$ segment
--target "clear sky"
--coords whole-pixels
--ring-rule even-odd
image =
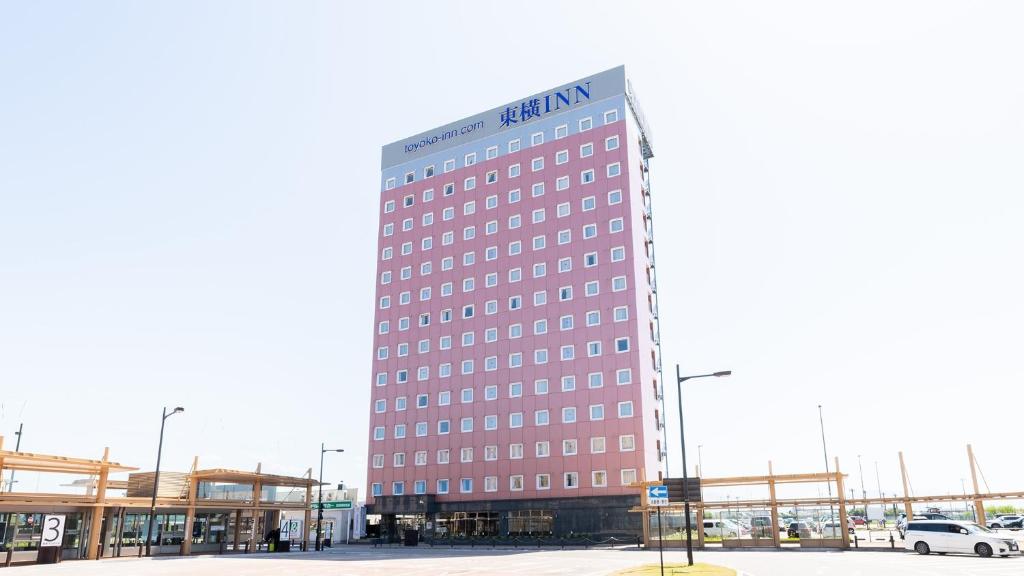
[[[619,64],[626,64],[654,132],[652,175],[665,366],[691,373],[731,368],[734,378],[694,381],[685,394],[691,460],[701,445],[707,475],[762,474],[770,458],[780,473],[823,469],[816,405],[823,404],[829,447],[859,488],[858,453],[872,494],[876,459],[884,492],[898,491],[897,450],[905,450],[915,494],[957,492],[968,471],[964,445],[972,441],[992,490],[1022,489],[1019,451],[1024,390],[1024,225],[1023,5],[1018,2],[480,2],[176,2],[3,2],[0,14],[0,427],[10,447],[19,420],[26,422],[23,450],[98,458],[109,445],[113,459],[148,469],[154,464],[161,406],[183,405],[187,412],[168,421],[164,468],[184,470],[198,453],[201,465],[301,474],[318,463],[320,441],[348,452],[329,455],[324,480],[364,486],[380,153],[383,144]],[[678,437],[674,391],[668,395],[670,439]],[[678,441],[669,440],[673,473],[679,472]]]

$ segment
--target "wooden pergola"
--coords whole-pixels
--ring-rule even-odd
[[[772,463],[768,461],[768,474],[760,476],[747,476],[708,478],[701,478],[701,487],[720,487],[764,485],[768,487],[769,499],[741,501],[707,501],[691,502],[691,508],[695,510],[698,547],[704,547],[703,515],[705,509],[723,509],[737,506],[763,508],[769,509],[773,527],[771,540],[774,547],[781,547],[781,536],[778,527],[780,506],[810,506],[836,504],[839,509],[839,518],[842,534],[841,538],[823,539],[818,545],[824,544],[844,548],[849,548],[849,536],[847,528],[846,500],[843,495],[844,490],[843,483],[846,475],[840,471],[838,458],[835,458],[835,472],[825,473],[774,474]],[[803,499],[777,499],[776,494],[776,486],[781,484],[820,483],[835,482],[837,487],[837,496],[832,499],[811,498]],[[658,509],[648,504],[646,486],[659,485],[663,482],[659,480],[634,483],[633,486],[641,488],[641,504],[629,511],[643,514],[644,541],[649,545],[651,541],[649,516]],[[685,513],[685,503],[679,502],[660,507],[663,512],[668,511]]]
[[[235,543],[237,547],[242,514],[247,511],[255,519],[263,512],[280,511],[303,511],[305,528],[310,525],[312,487],[321,485],[312,476],[311,468],[301,477],[262,473],[260,464],[254,472],[219,468],[200,470],[196,456],[191,470],[186,476],[186,488],[181,497],[157,497],[156,508],[163,510],[183,510],[186,518],[185,535],[191,535],[197,508],[235,512]],[[0,478],[6,470],[88,476],[89,480],[76,481],[72,486],[85,488],[87,494],[0,492],[0,505],[23,508],[65,506],[89,513],[86,558],[95,559],[101,555],[102,522],[106,509],[120,509],[122,514],[129,509],[150,509],[152,496],[111,496],[108,490],[126,490],[129,482],[109,479],[111,473],[135,472],[139,469],[109,460],[109,448],[105,448],[100,460],[2,450],[4,437],[0,436]],[[252,486],[251,499],[198,499],[199,482],[218,482]],[[303,489],[302,497],[288,500],[262,501],[262,489],[269,486]],[[186,536],[182,541],[180,553],[185,556],[191,552],[191,538]],[[302,548],[308,547],[308,529],[303,529]],[[256,543],[249,540],[246,551]]]
[[[5,470],[97,476],[98,480],[94,494],[88,495],[4,493],[0,495],[0,503],[18,505],[45,504],[49,505],[58,504],[71,505],[92,510],[86,558],[95,559],[99,550],[99,534],[103,515],[101,509],[107,505],[106,493],[110,471],[125,472],[138,470],[109,460],[109,447],[104,449],[102,460],[97,460],[2,450],[4,437],[0,436],[0,477]]]
[[[768,475],[760,475],[712,478],[700,478],[701,487],[768,486],[768,499],[690,502],[696,513],[698,546],[704,546],[704,532],[702,528],[704,510],[736,508],[770,509],[773,525],[778,526],[778,507],[793,507],[837,506],[842,538],[818,539],[812,544],[848,548],[850,544],[846,506],[857,506],[901,504],[908,518],[913,518],[914,504],[936,502],[964,502],[973,504],[976,517],[985,520],[984,501],[991,500],[1024,499],[1024,491],[994,492],[981,492],[977,478],[976,461],[971,445],[966,445],[973,485],[974,493],[935,495],[910,495],[909,480],[902,452],[898,453],[904,492],[902,497],[849,498],[845,495],[844,480],[846,475],[841,472],[838,457],[834,461],[834,473],[773,474],[772,462],[768,461]],[[834,497],[776,498],[776,486],[781,484],[820,483],[835,482],[836,493]],[[649,530],[649,516],[657,510],[648,504],[645,487],[655,485],[661,485],[662,481],[635,482],[632,486],[641,488],[641,505],[629,511],[644,514],[644,540],[649,544],[651,540]],[[662,511],[681,512],[686,506],[680,502],[661,507]],[[781,547],[781,537],[778,529],[773,531],[772,541],[775,547]]]

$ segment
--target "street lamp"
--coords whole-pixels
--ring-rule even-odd
[[[316,531],[315,546],[315,550],[322,551],[321,534],[321,526],[323,517],[322,500],[323,466],[324,454],[328,452],[344,452],[344,449],[325,449],[323,442],[321,448],[320,469],[318,491],[318,505]]]
[[[684,381],[698,378],[713,377],[722,377],[731,375],[732,371],[722,371],[713,373],[689,376],[684,377],[680,375],[680,369],[678,363],[676,367],[677,379],[677,390],[680,427],[681,446],[683,469],[683,483],[685,515],[685,521],[688,565],[693,566],[693,560],[691,526],[690,515],[690,505],[688,489],[688,477],[685,438],[683,420],[683,415],[682,392],[681,385]]]
[[[165,423],[168,418],[176,414],[184,412],[184,407],[175,407],[171,413],[167,413],[165,406],[162,411],[162,419],[159,439],[157,461],[154,476],[151,504],[148,525],[146,548],[146,555],[150,556],[156,509],[156,503],[160,473],[160,465],[162,453],[162,446]],[[97,509],[94,513],[101,513]]]
[[[864,511],[865,521],[868,522],[868,506],[866,500],[866,490],[865,488],[863,470],[861,460],[861,455],[858,455],[858,466],[860,475],[860,479],[862,491],[862,498],[865,500],[864,505]]]

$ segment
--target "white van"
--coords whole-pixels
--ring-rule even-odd
[[[1004,537],[986,528],[970,522],[939,520],[913,520],[907,524],[905,535],[905,548],[924,555],[934,552],[941,554],[949,552],[955,553],[976,554],[986,558],[995,554],[1003,556],[1020,553],[1017,542],[1011,538]]]
[[[703,521],[704,537],[736,538],[741,535],[741,528],[733,521],[729,519],[706,519]]]

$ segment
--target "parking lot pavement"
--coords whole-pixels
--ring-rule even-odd
[[[186,558],[122,559],[95,562],[75,561],[57,565],[20,567],[12,574],[76,576],[221,576],[225,575],[268,576],[392,576],[398,574],[413,574],[427,576],[516,575],[544,576],[568,574],[587,576],[605,576],[623,568],[658,563],[658,551],[617,550],[499,550],[424,548],[375,549],[365,546],[350,546],[319,553],[293,553],[282,555],[211,556]],[[1024,558],[983,558],[964,556],[921,556],[902,552],[708,551],[695,554],[698,561],[727,566],[749,576],[994,576],[1024,574]],[[685,562],[685,552],[674,550],[665,552],[665,562]]]
[[[732,552],[719,554],[713,553],[700,555],[701,561],[725,565],[751,576],[997,576],[1024,575],[1024,558],[1018,557],[1004,558],[982,558],[971,556],[920,556],[912,553],[863,551],[829,552],[784,551],[780,552]]]

